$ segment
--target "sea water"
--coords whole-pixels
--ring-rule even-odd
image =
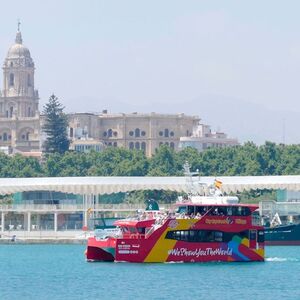
[[[152,264],[117,263],[89,263],[85,261],[83,245],[15,245],[0,245],[0,300],[9,299],[146,299],[262,299],[266,300],[283,299],[300,299],[300,247],[266,247],[266,262],[238,263],[184,263]]]

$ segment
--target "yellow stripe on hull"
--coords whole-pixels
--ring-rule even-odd
[[[165,237],[168,231],[177,229],[184,230],[190,229],[193,225],[199,221],[200,220],[194,219],[180,219],[175,221],[178,223],[176,227],[167,227],[165,231],[163,232],[158,240],[144,261],[145,262],[166,262],[169,255],[167,250],[172,250],[176,244],[177,240],[165,239]],[[176,220],[171,220],[171,222],[172,222]]]

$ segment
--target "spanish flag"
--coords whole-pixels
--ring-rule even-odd
[[[214,183],[216,188],[220,189],[222,185],[222,182],[216,179],[215,179]]]

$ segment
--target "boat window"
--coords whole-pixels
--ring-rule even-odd
[[[196,233],[198,233],[194,230],[190,230],[189,233],[189,241],[194,242],[192,241],[196,241],[196,237],[197,237]]]
[[[136,233],[136,228],[134,227],[129,227],[130,234],[131,233]]]
[[[187,231],[181,231],[181,240],[185,241],[189,241],[189,231],[185,230]]]
[[[139,234],[145,234],[145,228],[143,227],[138,227],[137,230]]]
[[[214,240],[214,232],[212,231],[207,231],[203,240],[209,242],[213,242]]]
[[[223,240],[223,232],[219,231],[216,231],[214,234],[216,235],[214,237],[215,241],[222,242]]]
[[[218,214],[220,215],[237,216],[247,216],[251,215],[251,211],[250,211],[249,207],[236,206],[232,206],[230,207],[218,207]]]
[[[194,214],[194,206],[188,206],[187,214],[189,215]]]
[[[256,242],[256,230],[250,230],[250,240],[255,240]]]
[[[174,240],[190,242],[223,242],[227,243],[231,241],[232,240],[234,236],[238,236],[242,239],[243,238],[248,238],[249,236],[249,232],[248,230],[237,233],[235,232],[226,232],[210,230],[183,230],[179,231],[171,231],[167,232],[165,238]],[[255,240],[256,238],[256,232],[255,234]]]
[[[262,243],[265,241],[264,230],[260,230],[258,231],[257,242]]]
[[[243,216],[247,216],[251,215],[251,211],[249,207],[242,207],[242,214]]]
[[[172,233],[174,237],[172,239],[180,240],[181,234],[180,236],[180,231],[174,231],[176,232],[172,232]]]
[[[226,207],[219,207],[218,209],[219,215],[224,216],[228,215],[227,214],[227,212]]]
[[[249,230],[245,230],[245,231],[240,232],[240,236],[241,238],[245,238],[249,239]]]
[[[176,212],[180,214],[183,213],[185,213],[187,209],[187,207],[185,206],[180,206],[178,207]]]

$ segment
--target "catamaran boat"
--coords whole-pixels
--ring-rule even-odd
[[[134,218],[117,220],[115,223],[116,231],[90,237],[87,242],[86,257],[87,261],[133,262],[139,263],[144,262],[196,262],[225,261],[229,262],[238,261],[264,261],[264,229],[261,223],[257,205],[245,204],[239,204],[237,197],[225,196],[215,193],[211,195],[205,196],[195,195],[180,198],[171,211],[151,210],[140,211]]]

